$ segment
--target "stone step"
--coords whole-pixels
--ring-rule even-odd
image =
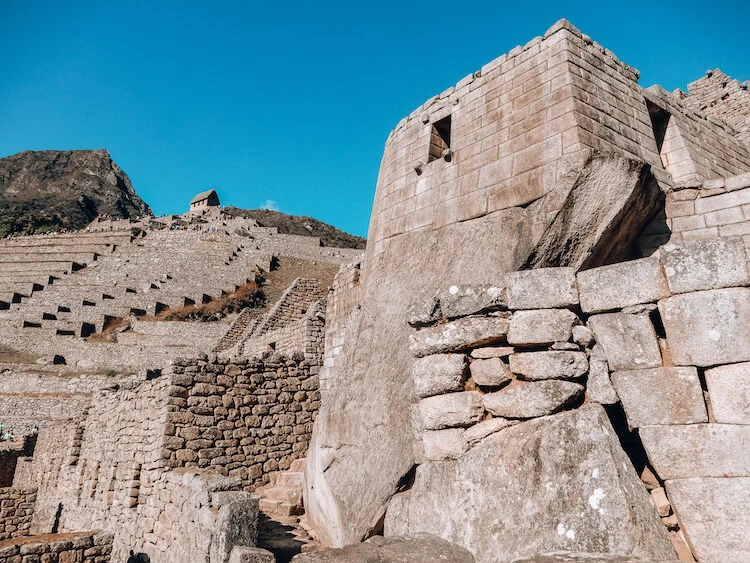
[[[287,502],[279,499],[265,498],[261,498],[259,501],[259,509],[267,515],[291,516],[300,513],[303,508],[298,504]]]
[[[275,485],[280,486],[296,487],[302,489],[305,487],[305,475],[304,471],[284,471],[277,474]]]
[[[302,489],[301,487],[278,485],[264,489],[263,494],[264,498],[279,500],[293,504],[302,504]]]

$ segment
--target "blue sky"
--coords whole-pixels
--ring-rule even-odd
[[[138,193],[159,213],[182,212],[193,194],[214,186],[225,204],[246,207],[270,205],[288,213],[310,215],[356,234],[366,235],[381,153],[388,133],[412,109],[492,59],[542,33],[562,16],[640,71],[642,86],[658,83],[671,90],[702,76],[706,69],[718,67],[736,79],[750,79],[748,36],[750,2],[546,2],[414,2],[383,0],[376,2],[141,2],[0,0],[0,157],[24,150],[106,148],[130,177]]]

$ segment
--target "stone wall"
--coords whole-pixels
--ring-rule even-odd
[[[705,77],[688,84],[688,96],[683,99],[685,105],[693,109],[715,117],[727,123],[736,130],[736,137],[746,144],[750,144],[750,94],[747,82],[743,83],[729,77],[718,69],[707,71]]]
[[[411,310],[410,323],[420,329],[411,337],[414,386],[418,400],[414,409],[416,479],[411,490],[395,496],[386,516],[386,534],[430,532],[469,548],[480,562],[556,549],[580,551],[595,543],[600,551],[668,558],[671,550],[659,538],[664,534],[654,527],[658,514],[682,558],[691,552],[698,561],[745,560],[750,554],[740,538],[749,521],[735,507],[747,505],[750,456],[747,452],[750,384],[750,271],[741,237],[666,244],[658,256],[579,272],[568,269],[540,269],[510,273],[498,287],[455,287]],[[617,442],[591,449],[589,445],[599,424],[605,436],[615,427],[644,484],[639,486],[631,464],[616,476],[608,471],[605,452],[619,450]],[[565,451],[576,452],[576,468],[595,464],[591,479],[565,470]],[[487,524],[485,514],[500,497],[506,516]],[[606,404],[613,426],[595,414],[590,403]],[[548,498],[540,487],[547,481],[565,489]],[[554,434],[565,426],[565,448],[553,449]],[[561,495],[580,499],[581,507],[557,503]],[[524,502],[530,495],[536,499],[533,518]],[[529,447],[544,451],[545,460],[530,454]],[[621,408],[628,426],[623,427],[617,414]],[[544,527],[549,522],[559,522],[557,529]],[[550,440],[549,450],[536,441]],[[506,538],[499,549],[494,537]]]
[[[2,541],[0,543],[0,563],[33,563],[39,561],[51,561],[85,563],[108,563],[111,558],[113,537],[111,533],[101,532],[76,532],[78,533],[56,534]]]
[[[10,538],[16,538],[29,535],[36,496],[36,488],[20,488],[10,487],[8,488],[0,488],[0,540],[6,540]]]
[[[293,460],[304,457],[308,447],[314,419],[320,404],[318,381],[320,360],[309,362],[301,357],[287,359],[277,354],[264,359],[203,361],[195,360],[176,361],[172,369],[169,403],[177,408],[166,416],[164,454],[167,464],[172,467],[197,467],[210,469],[220,474],[239,478],[247,491],[269,481],[271,473],[289,468]]]

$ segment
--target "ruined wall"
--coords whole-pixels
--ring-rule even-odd
[[[663,540],[667,529],[679,554],[690,552],[700,561],[744,560],[750,553],[740,539],[745,520],[726,503],[746,504],[750,458],[742,444],[747,442],[750,342],[750,274],[743,239],[736,237],[664,245],[659,256],[578,272],[568,269],[541,269],[511,273],[496,289],[455,287],[411,310],[410,323],[418,328],[410,340],[414,385],[418,399],[414,406],[416,480],[411,490],[394,496],[386,517],[386,534],[432,532],[470,549],[479,561],[507,560],[555,549],[582,551],[595,544],[599,551],[668,559],[672,551]],[[626,461],[613,437],[614,428],[631,460]],[[505,514],[488,524],[486,514]],[[644,481],[639,484],[632,463]],[[608,405],[605,411],[589,403]],[[665,527],[660,532],[657,513]],[[533,509],[525,501],[534,497]]]
[[[0,540],[6,540],[10,538],[17,538],[29,535],[36,496],[36,489],[32,488],[24,488],[10,487],[8,488],[0,488]]]
[[[165,430],[164,455],[170,467],[197,467],[210,469],[220,474],[239,478],[244,488],[250,490],[268,481],[270,473],[289,468],[293,460],[305,456],[312,431],[312,424],[320,404],[318,381],[319,360],[311,363],[301,359],[287,359],[276,355],[262,360],[258,358],[232,363],[228,359],[211,362],[188,360],[176,362],[169,391],[171,404],[179,408],[168,414]]]
[[[684,104],[692,109],[720,119],[733,127],[736,131],[735,137],[746,144],[750,144],[750,94],[747,82],[743,83],[729,77],[718,69],[707,72],[705,77],[688,84],[688,96],[683,99]]]
[[[107,532],[76,532],[78,533],[58,534],[40,537],[19,538],[0,542],[0,563],[7,563],[43,561],[51,561],[85,563],[108,563],[111,559],[113,535]]]

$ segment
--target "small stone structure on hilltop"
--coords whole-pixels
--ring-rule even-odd
[[[750,166],[745,89],[717,72],[690,85],[688,94],[638,86],[638,72],[562,19],[543,35],[482,67],[411,113],[390,133],[381,165],[366,251],[326,248],[314,237],[292,237],[222,213],[94,222],[85,233],[11,239],[0,244],[0,354],[0,417],[15,439],[0,449],[1,517],[0,563],[29,555],[90,561],[125,561],[130,554],[156,562],[274,562],[323,544],[337,549],[295,555],[298,562],[369,561],[583,562],[750,561],[750,319]],[[321,280],[298,276],[263,316],[247,307],[215,322],[153,321],[163,311],[220,299],[270,269],[275,256],[331,263],[339,268],[330,289]]]

